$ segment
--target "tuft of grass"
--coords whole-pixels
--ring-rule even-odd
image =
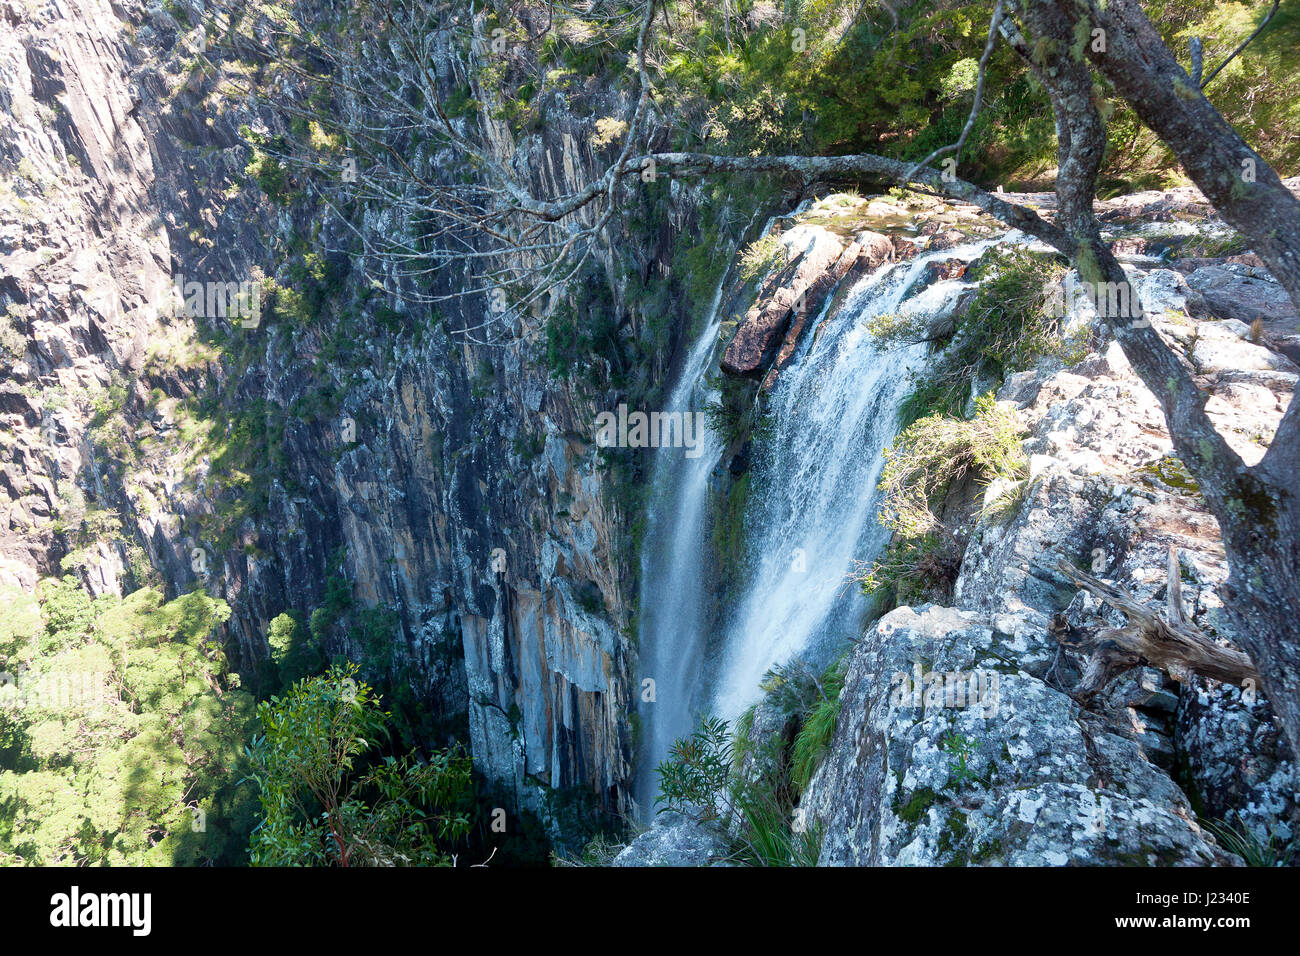
[[[1292,865],[1297,853],[1297,840],[1285,841],[1271,829],[1266,840],[1260,838],[1238,815],[1235,823],[1225,819],[1217,821],[1203,821],[1202,824],[1226,850],[1242,858],[1248,867],[1275,867]]]
[[[1054,358],[1068,365],[1083,358],[1088,348],[1086,333],[1065,336],[1064,319],[1050,291],[1067,273],[1059,258],[1012,248],[991,250],[968,272],[968,278],[981,282],[968,306],[953,317],[951,324],[937,329],[931,316],[883,315],[873,320],[870,329],[884,346],[927,341],[941,353],[900,408],[900,424],[905,426],[931,414],[961,415],[977,375],[998,377],[1030,367],[1043,358]]]
[[[938,518],[945,498],[956,483],[971,474],[988,483],[1000,478],[1008,482],[1008,490],[986,510],[1004,518],[1028,493],[1028,461],[1019,442],[1024,432],[1013,410],[985,395],[977,400],[975,417],[969,420],[938,414],[929,415],[909,425],[885,451],[886,464],[878,487],[883,494],[879,521],[896,534],[883,555],[870,565],[861,562],[851,576],[865,594],[882,596],[891,607],[929,600],[946,601],[961,567],[962,529],[950,527]]]
[[[955,482],[974,471],[987,481],[997,478],[1020,480],[1028,476],[1028,461],[1019,442],[1024,432],[1014,411],[985,395],[977,400],[975,417],[969,420],[939,415],[926,416],[906,428],[885,451],[886,464],[878,486],[883,495],[880,521],[888,528],[908,538],[919,538],[928,534],[953,535],[934,512]]]
[[[799,794],[805,792],[813,775],[827,752],[836,727],[842,704],[842,695],[848,663],[848,651],[829,666],[818,683],[818,695],[811,707],[805,709],[800,728],[792,745],[790,774],[792,785]]]

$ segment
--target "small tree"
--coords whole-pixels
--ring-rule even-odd
[[[656,801],[660,805],[657,812],[674,811],[685,813],[702,822],[726,816],[732,810],[729,789],[733,760],[731,731],[726,721],[705,715],[693,733],[674,742],[667,759],[656,768],[661,792]]]
[[[357,665],[334,666],[324,675],[299,681],[283,696],[258,705],[263,734],[248,748],[265,818],[251,839],[250,853],[252,865],[449,865],[448,845],[468,834],[471,760],[457,748],[435,753],[427,763],[388,756],[364,772],[357,766],[387,732],[388,715],[370,686],[355,679]]]

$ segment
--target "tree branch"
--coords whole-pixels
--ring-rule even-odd
[[[1088,651],[1089,657],[1083,676],[1071,695],[1085,701],[1101,691],[1109,681],[1124,671],[1145,663],[1159,668],[1181,683],[1188,683],[1197,675],[1237,686],[1257,686],[1260,677],[1249,657],[1242,651],[1221,646],[1185,618],[1180,601],[1180,580],[1176,548],[1169,548],[1167,608],[1164,613],[1137,600],[1131,593],[1081,571],[1063,558],[1054,566],[1090,593],[1121,612],[1129,620],[1126,628],[1101,628],[1089,639],[1065,623],[1064,615],[1055,615],[1051,630],[1056,639],[1065,646]]]

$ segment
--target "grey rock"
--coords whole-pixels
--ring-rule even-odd
[[[1137,744],[1108,732],[1103,721],[1085,713],[1064,693],[1012,665],[1004,637],[975,615],[950,608],[928,607],[918,610],[900,608],[885,616],[853,653],[844,689],[843,706],[828,757],[817,771],[800,806],[804,826],[818,826],[823,836],[820,865],[1123,865],[1198,865],[1236,862],[1201,832],[1181,791],[1144,757]],[[986,674],[975,702],[923,692],[920,696],[899,679],[920,665],[924,673]]]
[[[1201,294],[1216,314],[1224,318],[1233,318],[1248,324],[1260,318],[1267,325],[1295,333],[1300,326],[1300,316],[1286,291],[1275,281],[1250,275],[1243,267],[1209,266],[1195,270],[1187,278],[1187,284]]]
[[[650,828],[639,835],[613,859],[611,865],[619,867],[698,867],[724,863],[729,852],[726,837],[718,830],[676,812],[666,812],[658,815]]]

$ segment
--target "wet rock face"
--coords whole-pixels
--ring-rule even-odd
[[[1235,862],[1200,833],[1185,797],[1167,777],[1147,761],[1136,743],[1107,731],[1102,721],[1080,710],[1068,696],[1014,665],[1017,641],[970,612],[929,606],[898,609],[885,616],[853,653],[844,688],[843,705],[827,759],[814,776],[796,814],[796,826],[821,829],[821,865],[1203,865]],[[946,683],[935,685],[928,675],[943,675]]]
[[[754,303],[748,309],[718,364],[722,372],[742,378],[764,379],[770,368],[778,372],[789,363],[806,329],[838,289],[849,288],[859,279],[885,264],[905,258],[916,252],[918,247],[906,240],[867,230],[856,233],[846,244],[835,232],[816,224],[805,224],[796,219],[796,225],[780,236],[789,258],[786,265],[762,278]],[[770,388],[775,377],[767,377]]]
[[[775,358],[795,312],[807,313],[806,298],[809,292],[840,258],[845,249],[832,234],[823,230],[811,230],[799,232],[793,231],[782,240],[793,252],[792,261],[782,270],[766,279],[755,304],[748,312],[720,362],[723,372],[744,377],[760,377]]]

